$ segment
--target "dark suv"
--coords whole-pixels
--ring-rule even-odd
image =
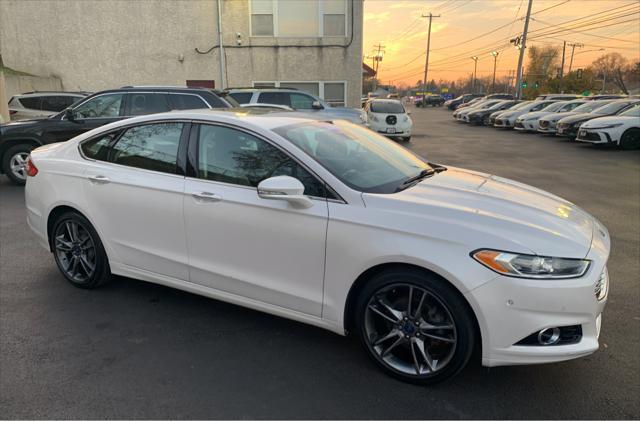
[[[0,173],[5,173],[15,184],[25,184],[26,177],[24,165],[30,151],[39,146],[51,143],[65,141],[87,131],[112,122],[134,116],[175,110],[211,108],[230,108],[238,105],[236,101],[223,92],[216,92],[203,88],[157,87],[142,87],[129,86],[118,89],[102,91],[94,94],[66,109],[46,119],[15,121],[0,126]]]

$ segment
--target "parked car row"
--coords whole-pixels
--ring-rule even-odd
[[[613,99],[560,99],[555,96],[547,96],[532,101],[481,99],[470,105],[460,108],[453,112],[453,117],[456,121],[478,125],[485,125],[503,129],[514,129],[521,132],[534,132],[559,136],[582,142],[602,144],[613,144],[626,149],[640,149],[640,99],[633,98]]]

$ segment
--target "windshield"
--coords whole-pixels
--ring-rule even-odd
[[[532,101],[525,101],[515,105],[508,109],[508,111],[518,110],[523,108],[532,103]]]
[[[496,110],[505,105],[508,105],[506,104],[510,101],[506,101],[502,100],[504,101],[499,101],[496,103],[487,108],[489,110]]]
[[[640,117],[640,104],[636,104],[634,107],[620,114],[620,116],[631,117]]]
[[[396,114],[405,112],[403,105],[397,101],[372,101],[370,107],[370,111],[376,113],[385,113]]]
[[[291,142],[310,156],[350,188],[363,192],[376,193],[393,193],[406,181],[419,175],[424,170],[431,171],[432,167],[419,157],[396,143],[363,127],[341,120],[331,122],[311,121],[279,127],[273,130]]]
[[[598,108],[610,103],[611,101],[590,101],[576,108],[573,111],[577,113],[588,113]]]
[[[581,105],[585,104],[585,101],[577,100],[579,101],[575,101],[563,102],[563,103],[562,107],[558,109],[558,112],[564,112],[571,111]]]
[[[549,105],[543,108],[541,111],[550,112],[554,112],[559,110],[567,103],[563,101],[560,102],[556,102]]]
[[[611,115],[615,114],[633,103],[626,101],[615,101],[602,107],[598,108],[593,111],[594,114],[603,115]]]

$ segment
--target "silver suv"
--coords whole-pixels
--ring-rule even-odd
[[[9,112],[11,120],[35,119],[44,118],[57,113],[68,107],[79,100],[89,95],[89,93],[83,92],[28,92],[23,94],[13,96],[9,102]]]
[[[366,113],[360,109],[341,107],[335,107],[316,96],[312,94],[292,88],[228,88],[229,95],[242,105],[247,104],[267,104],[277,106],[285,106],[310,115],[315,118],[326,119],[341,119],[362,125],[366,123]]]

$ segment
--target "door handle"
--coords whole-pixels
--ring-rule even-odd
[[[97,175],[93,176],[89,176],[88,178],[92,183],[101,184],[106,184],[110,182],[110,180],[108,177],[100,175]]]
[[[209,192],[195,192],[197,193],[192,193],[192,197],[196,199],[197,201],[206,202],[217,202],[222,200],[222,197],[216,194]]]

